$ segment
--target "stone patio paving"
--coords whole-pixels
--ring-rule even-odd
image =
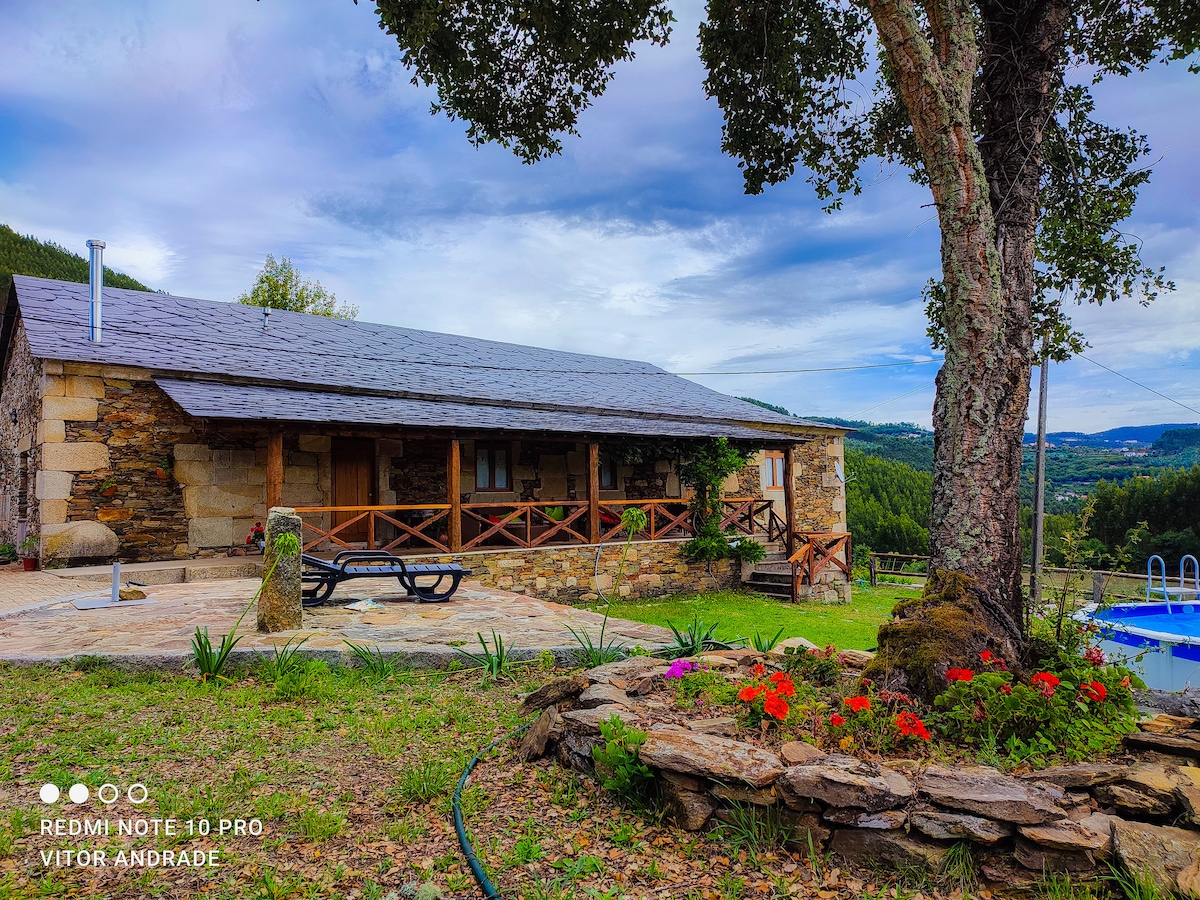
[[[418,667],[442,667],[455,658],[467,661],[457,647],[479,652],[478,632],[490,641],[493,629],[518,658],[533,657],[548,649],[565,663],[576,644],[567,626],[598,636],[602,615],[466,582],[448,604],[411,603],[393,582],[363,580],[342,585],[328,604],[304,612],[304,629],[266,635],[255,632],[255,610],[250,610],[238,631],[243,636],[234,658],[249,659],[295,637],[306,637],[305,652],[332,662],[349,662],[346,640],[402,655],[406,663]],[[258,579],[238,579],[153,586],[145,589],[152,604],[78,611],[67,597],[90,591],[91,587],[45,575],[0,574],[0,660],[18,663],[56,662],[82,655],[104,656],[131,666],[179,668],[192,659],[190,640],[197,626],[208,628],[214,644],[228,632],[257,589]],[[606,637],[649,648],[670,642],[671,634],[663,628],[610,618]],[[359,612],[344,609],[345,604],[370,598],[387,606],[382,610]]]

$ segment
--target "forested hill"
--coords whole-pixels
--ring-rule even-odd
[[[87,259],[52,242],[39,240],[35,237],[20,235],[6,225],[0,224],[0,298],[7,298],[12,274],[28,275],[81,283],[89,282],[89,264]],[[131,277],[105,267],[104,274],[104,283],[114,287],[146,291],[151,289]]]
[[[820,421],[853,430],[846,438],[846,446],[886,460],[903,463],[921,471],[931,471],[933,459],[933,432],[911,423],[891,423],[877,424],[864,421],[825,417],[821,417]],[[747,397],[740,397],[745,401],[784,415],[794,415],[785,408]]]

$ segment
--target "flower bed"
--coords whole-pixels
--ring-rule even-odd
[[[978,670],[952,670],[935,707],[923,706],[901,692],[876,688],[850,663],[867,663],[867,655],[802,649],[798,652],[723,651],[672,662],[637,656],[552,682],[526,700],[526,710],[544,709],[521,749],[527,758],[553,751],[562,765],[600,777],[610,791],[640,796],[656,793],[672,818],[684,829],[702,830],[752,814],[770,819],[788,842],[810,852],[834,851],[854,861],[940,871],[966,854],[985,879],[1008,884],[1036,879],[1046,873],[1107,874],[1110,860],[1138,873],[1150,872],[1172,890],[1200,894],[1200,779],[1200,733],[1195,720],[1161,716],[1137,730],[1128,674],[1093,657],[1016,679],[1002,660],[984,653]],[[1151,756],[1130,756],[1121,739],[1133,746],[1154,745]],[[1013,771],[978,764],[981,759],[1004,763]],[[1111,762],[1077,760],[1111,754]],[[1056,759],[1074,764],[1032,767]]]

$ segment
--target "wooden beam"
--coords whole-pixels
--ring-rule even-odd
[[[451,552],[459,552],[462,548],[461,478],[460,444],[457,439],[451,439],[448,446],[447,469],[448,501],[450,505],[448,528],[448,541]]]
[[[589,442],[587,456],[588,476],[588,527],[589,543],[596,544],[601,542],[599,497],[600,485],[600,476],[599,467],[600,463],[599,446],[598,442]]]
[[[784,448],[784,495],[786,515],[786,531],[785,544],[786,554],[789,558],[795,552],[794,539],[796,517],[795,500],[795,471],[794,467],[795,445]]]
[[[282,495],[283,481],[283,437],[282,432],[271,432],[268,437],[266,476],[266,498],[268,510],[273,507],[279,507],[283,505]]]

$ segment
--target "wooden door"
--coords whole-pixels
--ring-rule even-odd
[[[375,506],[376,467],[375,444],[374,439],[348,438],[333,438],[331,448],[332,470],[332,503],[333,507],[346,506]],[[365,517],[359,521],[337,533],[336,537],[348,542],[366,542],[368,538],[368,523]],[[332,526],[336,527],[361,513],[355,512],[332,512]]]

